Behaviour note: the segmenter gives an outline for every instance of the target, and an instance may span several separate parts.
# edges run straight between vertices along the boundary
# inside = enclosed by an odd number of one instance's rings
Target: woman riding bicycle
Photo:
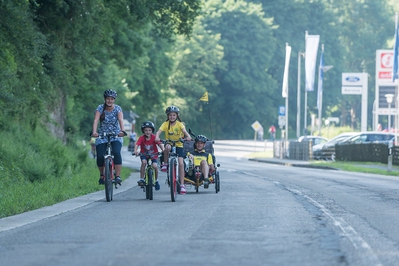
[[[139,137],[135,146],[134,153],[137,157],[139,154],[138,149],[140,146],[141,162],[140,175],[140,179],[137,184],[142,187],[145,182],[144,180],[146,165],[147,167],[147,161],[150,156],[152,163],[152,165],[155,171],[155,180],[156,178],[155,186],[155,190],[159,190],[160,186],[158,180],[158,169],[157,165],[158,155],[158,144],[163,152],[163,145],[160,141],[156,142],[154,133],[155,129],[154,124],[150,121],[145,121],[141,126],[141,130],[143,135]]]
[[[172,105],[167,108],[165,112],[167,116],[167,120],[163,123],[157,132],[155,141],[160,141],[159,135],[163,132],[165,132],[165,139],[168,140],[178,141],[185,135],[187,140],[192,140],[189,134],[186,130],[184,125],[181,121],[179,114],[180,111],[178,107]],[[184,153],[183,144],[179,141],[176,145],[176,151],[178,155],[179,168],[180,184],[180,193],[185,195],[186,191],[184,184],[184,167],[183,158],[185,157]],[[164,163],[161,169],[165,173],[167,170],[169,154],[171,150],[171,145],[166,143],[164,153]]]
[[[111,140],[112,152],[114,157],[116,177],[114,182],[121,184],[122,180],[120,176],[122,167],[122,161],[121,150],[123,142],[123,136],[127,135],[124,130],[123,117],[123,113],[121,107],[114,104],[117,94],[114,90],[109,89],[104,92],[104,103],[98,106],[96,110],[92,128],[92,136],[97,137],[96,141],[97,164],[100,174],[99,184],[104,184],[104,157],[107,141],[107,139],[99,138],[98,137],[103,135],[103,133],[108,133],[113,132],[119,136]],[[97,128],[100,121],[100,125],[97,133]]]

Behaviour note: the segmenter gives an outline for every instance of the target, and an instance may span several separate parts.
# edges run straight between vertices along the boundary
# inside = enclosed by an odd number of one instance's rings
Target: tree
[[[263,124],[270,119],[270,114],[274,111],[272,107],[275,97],[275,88],[277,84],[273,78],[269,75],[268,70],[272,63],[272,57],[276,50],[276,40],[273,36],[273,25],[272,20],[264,18],[264,14],[261,5],[254,4],[243,1],[213,1],[205,8],[209,12],[204,20],[207,30],[221,34],[220,44],[224,47],[223,63],[227,66],[217,71],[216,76],[219,83],[219,88],[215,93],[215,98],[212,109],[214,120],[218,121],[216,128],[217,138],[247,138],[252,136],[251,124],[257,119]]]

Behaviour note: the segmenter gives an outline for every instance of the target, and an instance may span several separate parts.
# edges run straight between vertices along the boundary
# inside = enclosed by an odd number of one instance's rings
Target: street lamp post
[[[391,129],[391,105],[393,100],[394,94],[385,94],[386,99],[388,104],[388,131],[392,130]]]

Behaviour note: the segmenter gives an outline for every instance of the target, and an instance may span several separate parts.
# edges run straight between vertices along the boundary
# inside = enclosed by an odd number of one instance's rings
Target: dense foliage
[[[152,119],[158,127],[165,118],[164,110],[167,105],[174,104],[182,108],[181,117],[192,130],[217,139],[253,138],[252,123],[257,120],[266,128],[277,123],[278,106],[285,104],[281,92],[286,42],[292,47],[289,87],[290,129],[296,129],[297,54],[305,49],[305,31],[322,36],[319,42],[325,46],[325,64],[335,67],[324,76],[323,117],[333,116],[340,117],[343,125],[349,125],[354,129],[359,129],[360,105],[357,96],[342,96],[341,89],[341,72],[369,72],[369,108],[371,114],[374,91],[375,50],[392,48],[395,9],[399,9],[398,1],[350,0],[246,0],[123,0],[117,1],[97,0],[0,0],[0,127],[2,131],[15,130],[28,133],[38,127],[45,128],[64,143],[69,144],[86,137],[90,130],[95,108],[102,103],[102,92],[110,87],[118,91],[117,103],[126,111],[132,111],[138,115],[137,123]],[[310,92],[308,98],[308,115],[316,114],[316,93]],[[206,91],[209,92],[209,103],[197,101]],[[300,88],[304,89],[304,77]],[[296,130],[290,130],[292,138]],[[369,126],[372,118],[369,114]]]

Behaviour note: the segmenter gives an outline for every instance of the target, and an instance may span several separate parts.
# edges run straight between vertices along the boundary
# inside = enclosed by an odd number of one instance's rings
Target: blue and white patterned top
[[[118,134],[121,130],[118,119],[118,113],[122,111],[121,107],[117,105],[114,105],[114,109],[110,112],[109,113],[106,109],[104,112],[105,112],[105,117],[104,121],[100,122],[100,126],[98,129],[99,136],[102,136],[104,132],[110,133],[111,132]],[[96,139],[96,145],[100,144],[107,143],[107,139],[100,137]],[[97,111],[101,114],[102,114],[104,105],[102,104],[97,107],[96,111]],[[110,141],[118,141],[122,143],[123,145],[123,137],[119,137],[115,138],[111,138],[113,139]]]

